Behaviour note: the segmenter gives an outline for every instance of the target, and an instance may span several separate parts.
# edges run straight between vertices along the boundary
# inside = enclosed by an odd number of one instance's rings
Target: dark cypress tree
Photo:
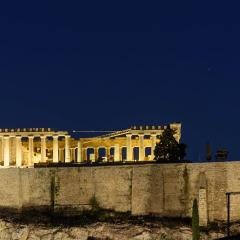
[[[206,159],[207,161],[211,161],[212,159],[212,151],[210,143],[207,143],[206,146]]]
[[[159,162],[162,161],[170,161],[183,160],[186,154],[186,145],[182,143],[178,143],[175,138],[174,135],[175,131],[169,127],[171,126],[167,126],[167,127],[163,132],[159,139],[160,141],[156,144],[155,151],[154,149],[155,160]]]
[[[193,202],[192,213],[192,240],[199,240],[200,238],[199,222],[199,218],[198,207],[197,201],[195,198]]]

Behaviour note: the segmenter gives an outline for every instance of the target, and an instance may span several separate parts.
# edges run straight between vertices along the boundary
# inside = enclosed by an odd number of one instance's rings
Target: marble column
[[[114,147],[114,161],[120,161],[120,149],[119,144],[115,144]]]
[[[144,161],[145,159],[145,155],[144,140],[144,136],[145,135],[141,134],[139,136],[139,161]]]
[[[4,162],[4,140],[3,136],[0,137],[1,139],[1,162]]]
[[[46,162],[46,136],[41,136],[41,162]]]
[[[81,162],[82,160],[82,148],[81,143],[82,142],[78,141],[78,145],[77,158],[77,162]]]
[[[130,161],[134,160],[133,159],[133,153],[132,144],[131,137],[132,139],[132,134],[126,134],[127,140],[127,159],[125,160]]]
[[[65,137],[65,162],[67,163],[71,162],[70,155],[70,146],[69,141],[70,137],[71,136],[67,135]]]
[[[89,160],[87,158],[87,148],[84,148],[82,149],[83,153],[83,160],[85,161]]]
[[[119,155],[120,161],[123,161],[122,148],[121,146],[120,148],[119,151],[120,149]]]
[[[152,142],[151,147],[151,159],[154,160],[155,156],[154,157],[154,152],[156,144],[156,135],[152,135],[151,138]]]
[[[94,151],[95,157],[94,162],[98,160],[99,154],[98,152],[98,148],[95,148]]]
[[[29,151],[28,161],[28,165],[34,165],[34,161],[33,157],[34,159],[33,153],[34,155],[34,146],[33,142],[34,136],[28,136]]]
[[[16,136],[16,167],[21,167],[22,165],[22,147],[21,138],[23,137],[19,136]]]
[[[77,148],[76,146],[73,150],[73,155],[74,159],[73,159],[75,163],[77,160]]]
[[[110,155],[111,157],[110,151],[110,147],[105,147],[105,154],[106,160],[110,160]]]
[[[64,149],[59,149],[59,160],[60,162],[64,162]]]
[[[10,164],[10,137],[8,136],[4,136],[4,140],[3,143],[4,141],[3,147],[4,145],[4,166],[9,166]]]
[[[59,162],[58,147],[58,137],[59,136],[55,135],[53,137],[53,161],[54,163],[58,163]]]
[[[71,161],[75,162],[75,148],[71,148],[70,151],[70,157]]]

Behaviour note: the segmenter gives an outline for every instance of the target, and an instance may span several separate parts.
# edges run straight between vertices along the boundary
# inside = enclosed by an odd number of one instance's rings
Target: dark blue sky
[[[136,124],[163,124],[179,120],[183,124],[182,139],[188,146],[188,158],[198,160],[203,154],[205,141],[210,141],[215,149],[225,147],[230,150],[230,159],[240,159],[240,130],[238,126],[240,121],[240,93],[240,25],[239,4],[227,1],[156,1],[151,3],[147,1],[113,1],[109,2],[99,1],[6,1],[0,5],[0,41],[1,127],[53,127],[61,129],[79,129],[83,130],[94,129],[123,129]]]

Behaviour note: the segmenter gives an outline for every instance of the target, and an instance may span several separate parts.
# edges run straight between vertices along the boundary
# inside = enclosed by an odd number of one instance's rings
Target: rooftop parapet
[[[0,132],[50,132],[54,131],[53,129],[49,128],[2,128],[4,129],[0,129]]]
[[[50,128],[1,128],[0,131],[0,135],[17,135],[26,136],[31,135],[35,136],[46,135],[46,136],[57,135],[64,136],[68,134],[68,132],[66,131],[55,131],[54,129]]]

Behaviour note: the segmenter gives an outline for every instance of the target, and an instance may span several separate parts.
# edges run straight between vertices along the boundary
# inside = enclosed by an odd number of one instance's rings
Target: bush
[[[112,223],[129,219],[131,215],[130,212],[117,212],[115,211],[102,208],[100,206],[98,202],[95,197],[92,197],[90,200],[89,204],[91,205],[91,210],[86,212],[85,213],[92,219],[96,221],[106,222],[110,222]]]
[[[91,211],[94,212],[98,212],[101,208],[95,197],[95,196],[91,198],[89,204],[90,202],[91,207]]]

